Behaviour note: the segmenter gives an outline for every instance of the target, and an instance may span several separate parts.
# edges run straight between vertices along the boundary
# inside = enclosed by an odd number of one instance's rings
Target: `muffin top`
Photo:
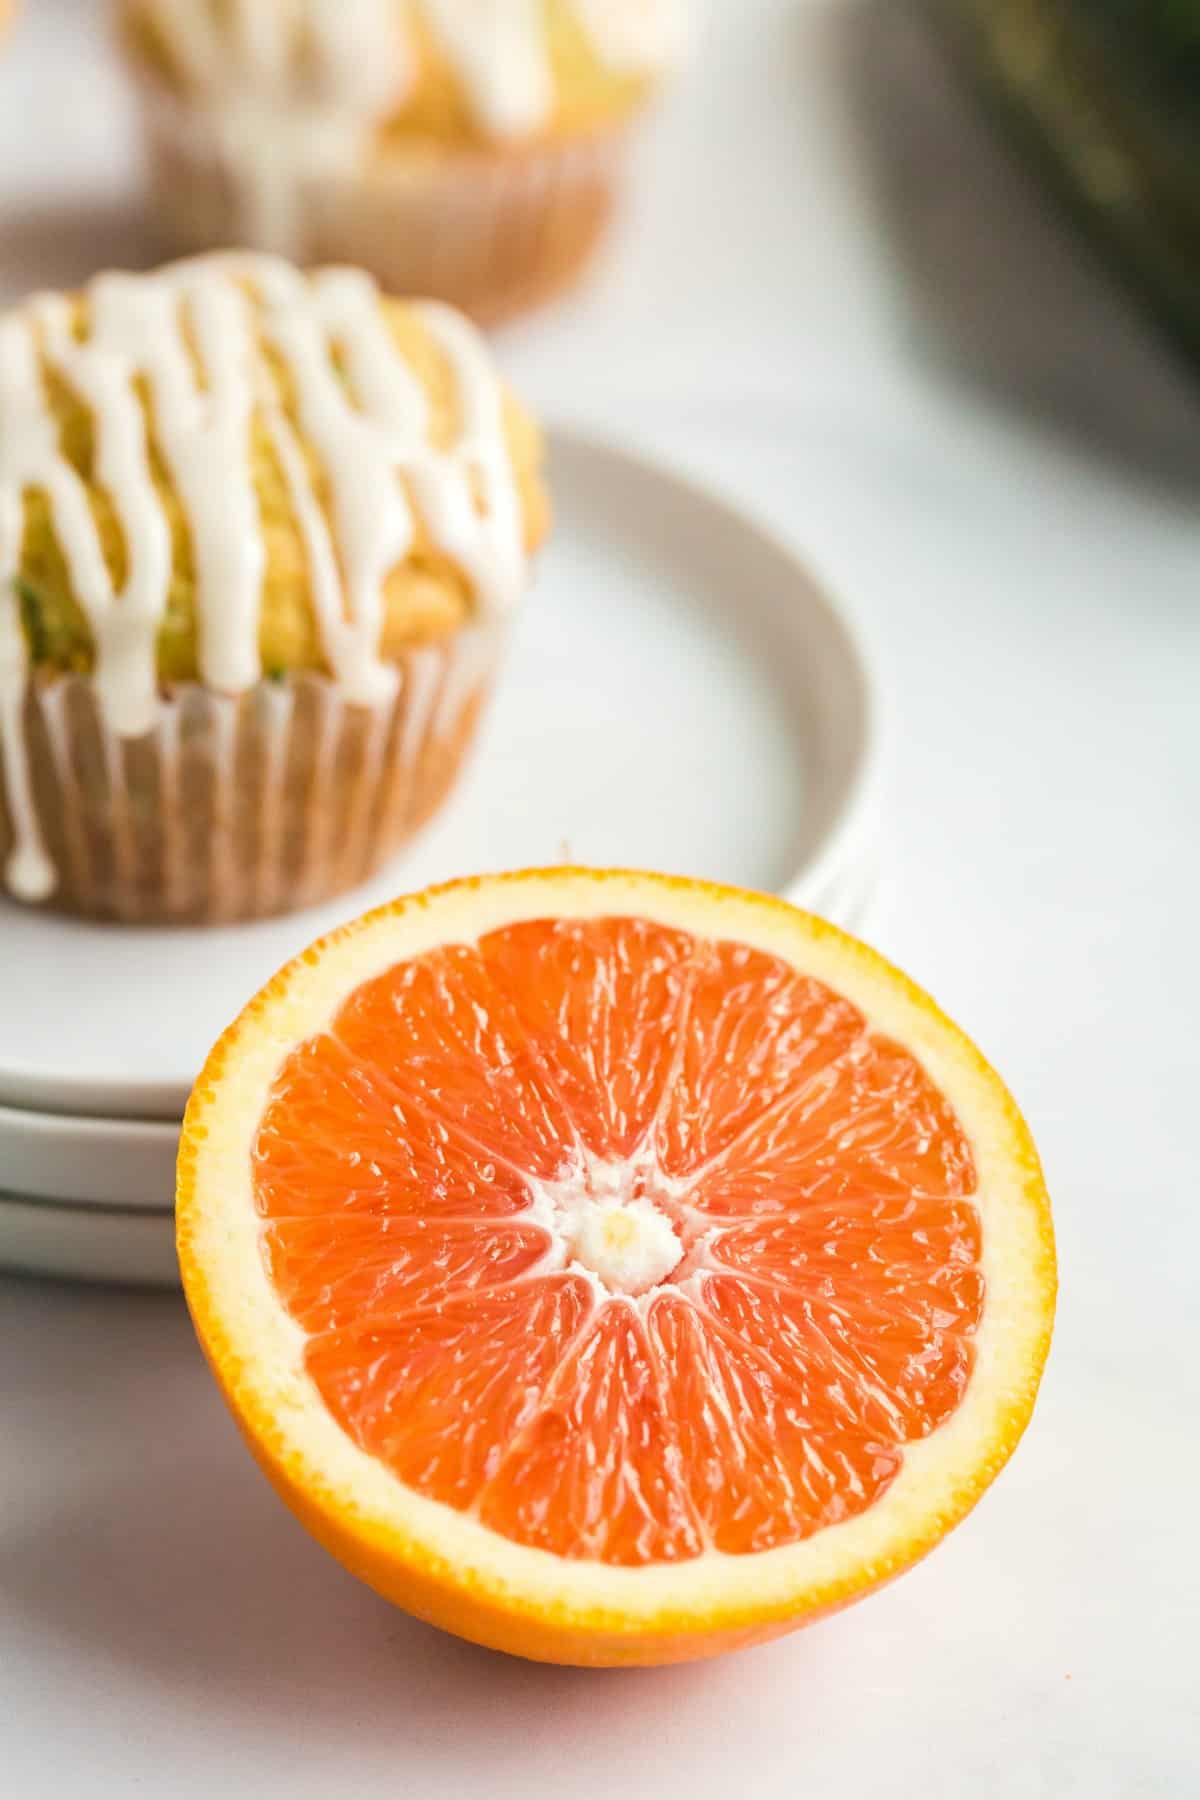
[[[378,150],[465,146],[567,136],[591,130],[632,111],[678,54],[682,35],[682,0],[124,0],[124,35],[136,61],[162,85],[205,106],[235,106],[248,101],[320,115],[326,131],[353,120]]]
[[[370,704],[395,690],[395,661],[406,649],[515,603],[525,586],[528,557],[548,525],[537,428],[502,388],[476,329],[445,306],[387,300],[364,273],[336,268],[305,275],[277,259],[243,254],[196,258],[147,275],[102,274],[80,296],[40,295],[0,319],[0,678],[21,658],[36,670],[92,672],[113,729],[133,736],[149,727],[162,683],[197,679],[226,694],[303,669],[332,674],[350,699]]]

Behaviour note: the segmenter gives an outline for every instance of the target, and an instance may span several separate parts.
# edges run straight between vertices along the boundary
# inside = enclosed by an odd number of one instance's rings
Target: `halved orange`
[[[675,1661],[755,1642],[852,1600],[912,1564],[964,1515],[1006,1460],[1030,1415],[1051,1332],[1056,1273],[1048,1201],[1028,1130],[996,1074],[926,996],[863,944],[775,899],[660,876],[556,869],[458,883],[401,900],[332,934],[292,962],[254,999],[212,1052],[188,1108],[179,1163],[178,1242],[185,1289],[200,1339],[249,1445],[292,1508],[345,1566],[411,1612],[477,1641],[535,1658],[595,1664]]]

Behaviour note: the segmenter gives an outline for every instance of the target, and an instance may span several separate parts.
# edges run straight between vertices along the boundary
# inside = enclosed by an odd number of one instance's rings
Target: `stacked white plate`
[[[561,862],[656,867],[780,892],[852,929],[861,929],[874,886],[876,841],[874,704],[862,653],[849,622],[788,549],[728,504],[657,465],[563,433],[551,443],[557,530],[472,767],[453,802],[411,851],[367,887],[327,908],[250,926],[192,931],[91,926],[0,903],[0,1264],[109,1280],[174,1281],[172,1206],[176,1140],[188,1091],[207,1049],[253,991],[288,957],[329,926],[399,892],[460,873]]]

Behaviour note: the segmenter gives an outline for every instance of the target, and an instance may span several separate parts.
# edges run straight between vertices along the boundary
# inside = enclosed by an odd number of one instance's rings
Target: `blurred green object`
[[[998,98],[1099,242],[1132,278],[1194,355],[1200,355],[1200,0],[923,0],[989,94]]]

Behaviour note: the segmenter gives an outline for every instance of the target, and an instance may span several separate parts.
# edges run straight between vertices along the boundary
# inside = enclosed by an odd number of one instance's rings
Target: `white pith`
[[[961,1510],[1007,1453],[1005,1420],[1027,1411],[1045,1342],[1054,1264],[1037,1198],[1037,1171],[1014,1109],[968,1044],[897,975],[862,947],[791,910],[715,889],[677,887],[651,878],[552,871],[425,896],[327,941],[318,957],[302,957],[231,1042],[213,1098],[198,1088],[188,1123],[202,1127],[195,1151],[191,1237],[239,1394],[254,1414],[275,1420],[278,1452],[307,1471],[308,1484],[353,1518],[362,1537],[447,1568],[464,1582],[561,1620],[607,1616],[633,1628],[668,1614],[680,1622],[816,1603],[851,1580],[865,1586],[903,1564]],[[302,1364],[305,1335],[282,1306],[262,1263],[251,1183],[250,1148],[281,1059],[295,1044],[325,1028],[349,992],[395,963],[449,942],[471,942],[499,926],[537,917],[592,917],[624,914],[655,920],[705,937],[735,939],[822,980],[857,1006],[871,1028],[895,1039],[914,1053],[955,1110],[972,1147],[979,1182],[972,1199],[981,1219],[987,1300],[966,1395],[946,1424],[905,1449],[903,1468],[881,1499],[867,1511],[792,1545],[736,1557],[710,1549],[687,1562],[630,1567],[561,1559],[502,1537],[472,1517],[415,1493],[352,1442],[325,1407]],[[530,1214],[551,1232],[554,1261],[580,1263],[581,1223],[560,1183],[543,1183]],[[638,1210],[632,1249],[664,1261],[670,1250],[659,1224]],[[699,1299],[704,1276],[690,1271],[691,1254],[666,1272]],[[622,1291],[619,1255],[607,1280],[593,1269],[598,1295]],[[621,1191],[599,1204],[630,1213],[631,1197]]]
[[[577,1267],[598,1280],[602,1293],[636,1296],[653,1291],[677,1270],[686,1253],[678,1228],[664,1207],[652,1195],[635,1191],[636,1163],[590,1159],[588,1168],[555,1181],[532,1182],[533,1201],[527,1217],[547,1230],[553,1247],[550,1255],[563,1266]]]

